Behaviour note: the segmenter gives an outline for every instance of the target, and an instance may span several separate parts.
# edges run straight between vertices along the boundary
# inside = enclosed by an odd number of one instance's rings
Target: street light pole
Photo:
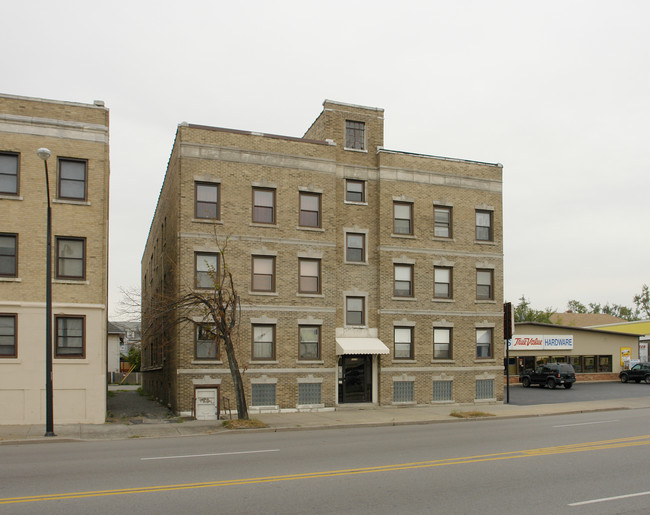
[[[45,169],[45,174],[47,198],[47,230],[46,281],[46,428],[45,437],[56,436],[53,427],[53,378],[52,363],[53,359],[52,352],[52,283],[51,220],[51,208],[47,159],[51,156],[50,150],[46,148],[40,148],[37,152],[38,156],[43,160]]]

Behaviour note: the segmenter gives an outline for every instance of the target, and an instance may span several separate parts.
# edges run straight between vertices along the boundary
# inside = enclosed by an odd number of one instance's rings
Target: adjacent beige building
[[[99,100],[93,105],[5,95],[0,95],[0,424],[36,424],[45,422],[45,394],[46,316],[45,312],[47,199],[44,164],[35,152],[43,146],[52,151],[48,162],[52,217],[52,256],[54,424],[75,423],[104,423],[106,407],[106,357],[109,163],[109,112]]]
[[[503,400],[503,314],[502,165],[492,164],[384,149],[384,110],[330,101],[323,102],[323,110],[302,138],[180,123],[142,260],[143,329],[152,323],[152,307],[162,295],[174,297],[191,290],[210,291],[209,272],[227,238],[226,258],[241,299],[241,320],[237,335],[237,351],[251,411],[328,409],[349,404],[401,405],[490,402]],[[143,386],[181,414],[213,419],[223,397],[235,402],[225,353],[193,323],[174,325],[169,315],[156,323],[156,332],[143,331]]]

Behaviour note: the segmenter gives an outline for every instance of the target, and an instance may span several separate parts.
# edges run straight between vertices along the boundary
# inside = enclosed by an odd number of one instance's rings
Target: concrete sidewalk
[[[269,431],[361,427],[458,422],[466,420],[451,416],[452,412],[480,411],[493,415],[482,419],[530,417],[627,409],[650,409],[650,397],[522,406],[506,404],[464,405],[444,405],[409,407],[389,407],[347,408],[321,412],[267,413],[250,416],[267,424],[267,428],[247,431]],[[167,421],[157,420],[147,421],[137,424],[108,423],[100,425],[83,424],[65,425],[54,425],[56,437],[44,438],[45,425],[0,425],[0,445],[24,443],[102,440],[203,435],[223,433],[233,431],[222,428],[221,421],[204,421],[171,419]]]

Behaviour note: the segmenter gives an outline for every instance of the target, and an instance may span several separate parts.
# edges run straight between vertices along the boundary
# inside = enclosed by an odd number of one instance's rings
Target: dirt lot
[[[162,421],[177,422],[178,418],[167,408],[156,401],[151,399],[139,390],[129,386],[109,386],[107,409],[107,422],[112,423],[137,424],[140,423],[159,423]]]

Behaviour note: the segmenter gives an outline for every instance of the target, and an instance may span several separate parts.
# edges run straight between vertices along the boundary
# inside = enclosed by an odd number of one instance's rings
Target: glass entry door
[[[372,402],[372,355],[342,355],[340,359],[339,398],[339,403],[351,403]]]

